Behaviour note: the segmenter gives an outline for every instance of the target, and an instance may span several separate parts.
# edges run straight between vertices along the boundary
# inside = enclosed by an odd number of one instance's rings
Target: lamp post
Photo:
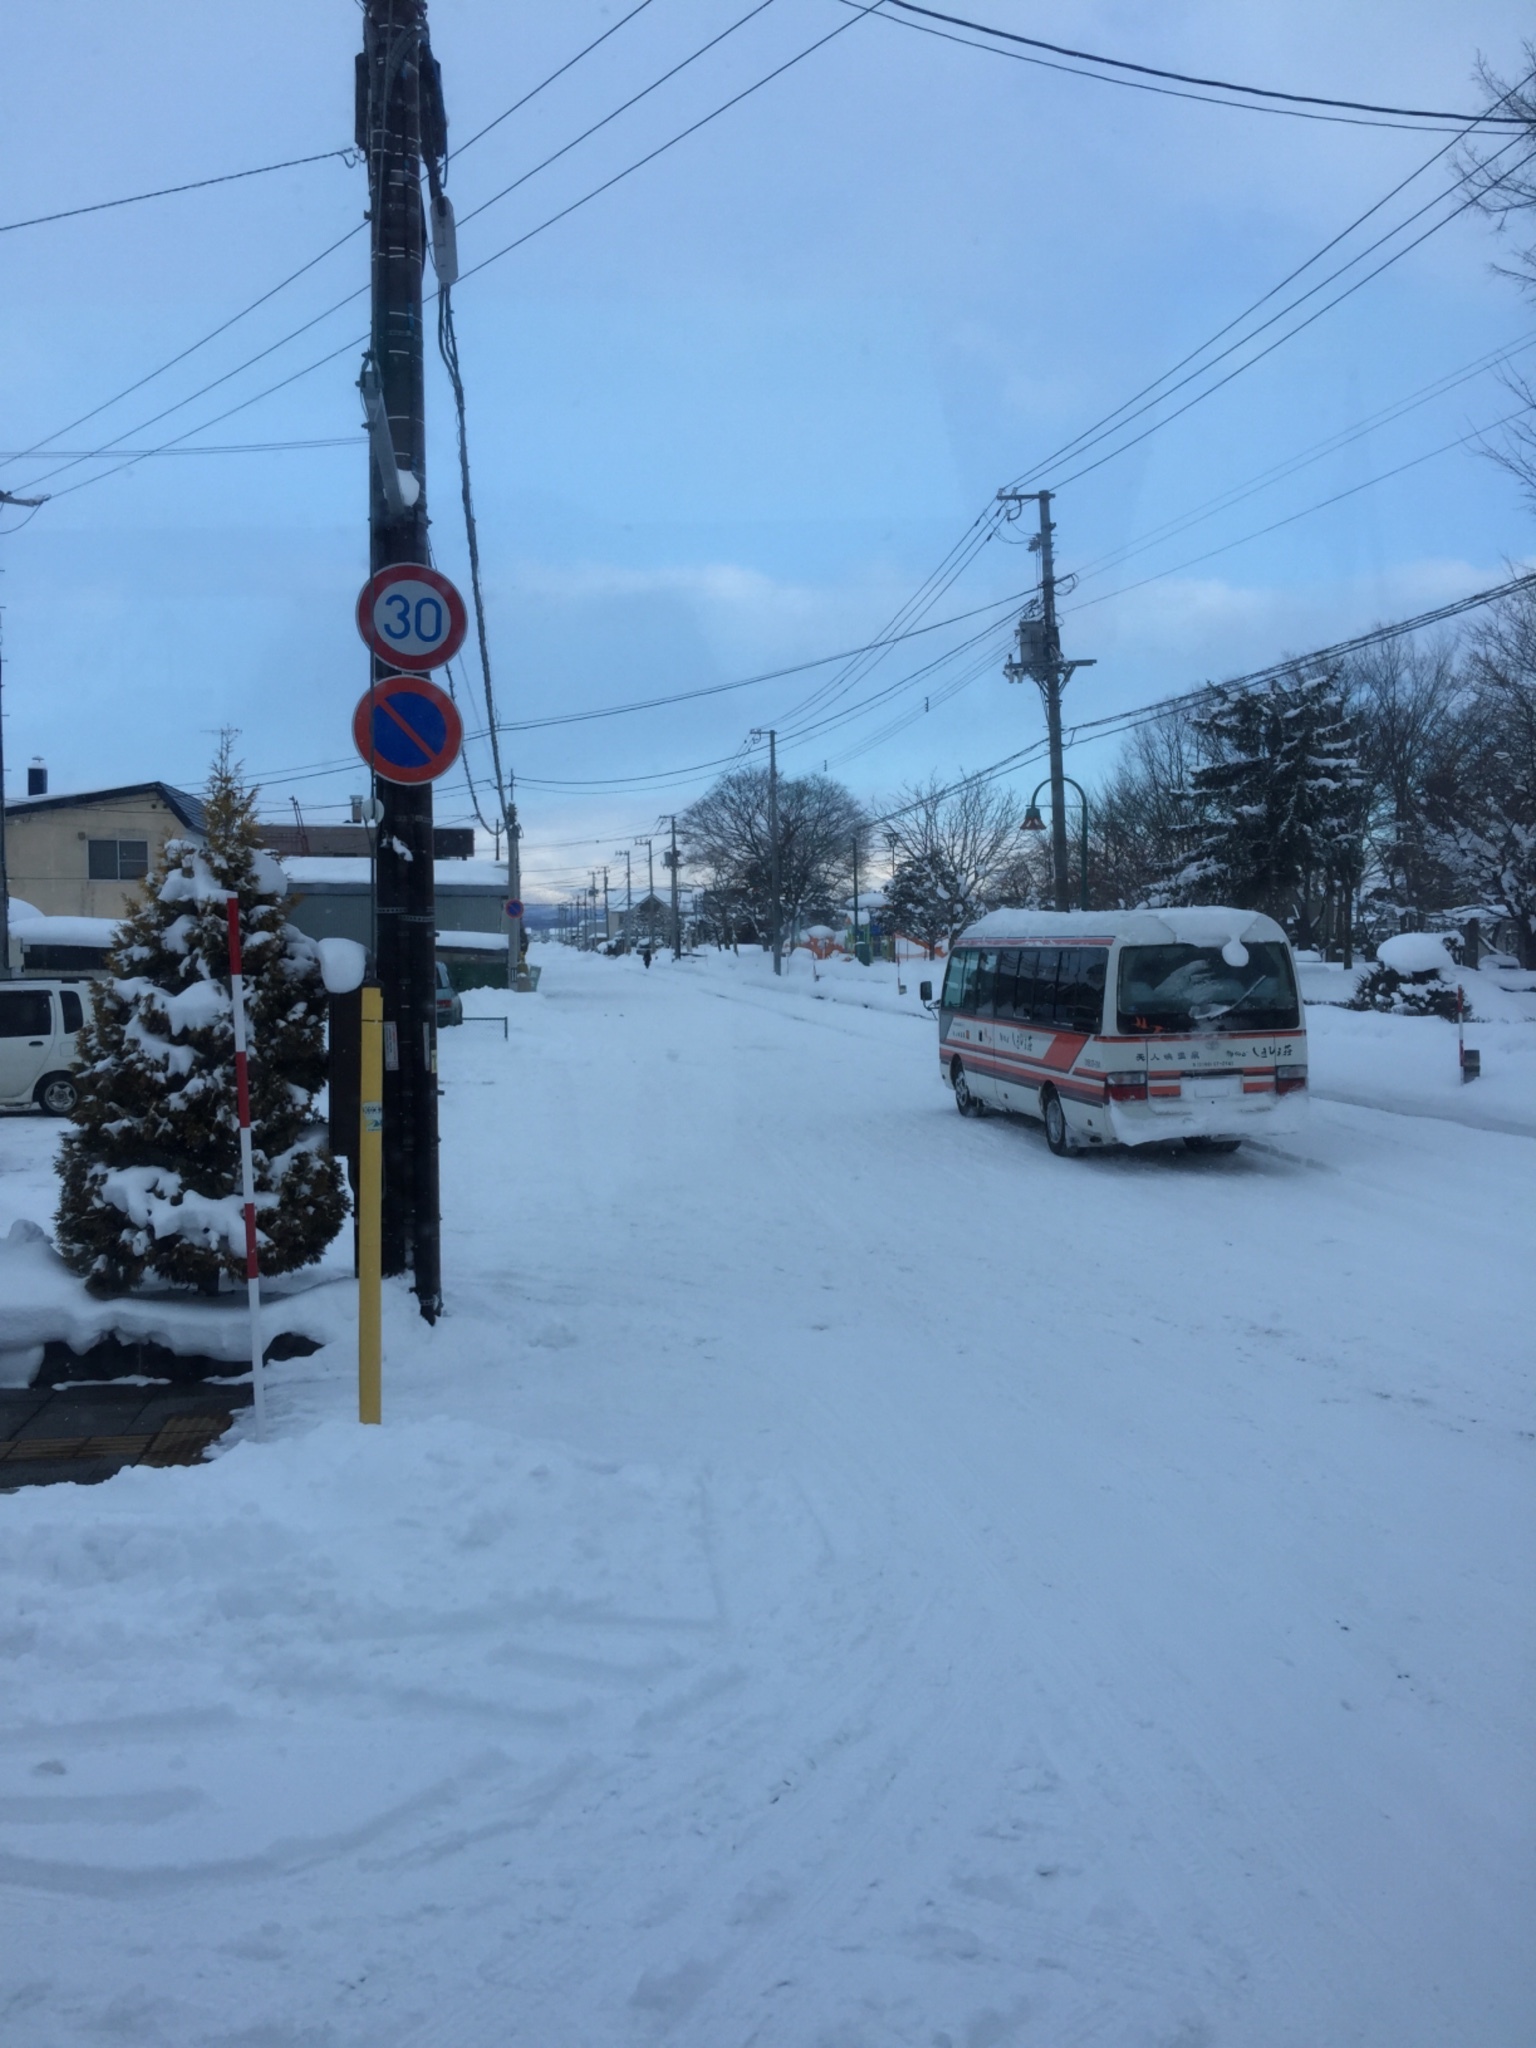
[[[1061,776],[1062,783],[1076,792],[1081,808],[1080,871],[1080,907],[1085,911],[1089,908],[1088,891],[1089,807],[1085,792],[1073,778]],[[1050,778],[1046,778],[1037,787],[1032,796],[1020,829],[1043,834],[1046,828],[1038,806],[1040,792],[1049,786]]]

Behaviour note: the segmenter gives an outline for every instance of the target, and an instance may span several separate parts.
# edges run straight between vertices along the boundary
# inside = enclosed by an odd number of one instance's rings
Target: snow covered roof
[[[184,826],[201,835],[207,829],[202,799],[162,781],[147,781],[129,785],[71,793],[52,793],[29,798],[10,799],[5,805],[6,814],[13,816],[44,812],[49,810],[104,805],[138,796],[153,795],[162,800]]]
[[[438,930],[436,937],[438,951],[481,951],[506,953],[509,935],[505,933],[463,930]]]
[[[11,936],[24,946],[64,946],[82,948],[107,948],[113,943],[118,927],[117,920],[82,916],[46,916],[35,914],[24,918],[15,916],[16,902],[12,900]]]
[[[1002,908],[992,911],[965,930],[957,944],[1025,944],[1074,939],[1123,940],[1140,944],[1183,944],[1207,947],[1224,945],[1234,938],[1256,942],[1285,941],[1283,929],[1265,914],[1225,906],[1190,906],[1166,909],[1056,912],[1023,908]]]
[[[280,864],[294,886],[351,885],[365,890],[369,885],[369,860],[348,856],[284,856]],[[505,894],[508,886],[505,866],[490,860],[439,859],[434,862],[435,886],[440,893],[463,889],[478,895],[490,890]]]

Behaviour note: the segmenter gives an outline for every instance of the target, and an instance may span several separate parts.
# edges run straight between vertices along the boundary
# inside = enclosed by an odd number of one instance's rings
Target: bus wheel
[[[962,1115],[972,1117],[981,1117],[984,1113],[984,1105],[971,1091],[961,1063],[958,1059],[953,1062],[951,1070],[951,1082],[953,1087],[956,1105]]]
[[[1193,1136],[1184,1138],[1184,1147],[1193,1152],[1225,1154],[1232,1153],[1238,1150],[1242,1141],[1238,1138],[1230,1137],[1225,1138],[1201,1136]]]
[[[1071,1155],[1077,1149],[1072,1139],[1060,1098],[1055,1089],[1048,1086],[1041,1093],[1041,1107],[1047,1144],[1051,1152],[1058,1157]]]

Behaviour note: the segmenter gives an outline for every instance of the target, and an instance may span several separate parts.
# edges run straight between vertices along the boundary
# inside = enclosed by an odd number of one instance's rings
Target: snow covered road
[[[276,1442],[238,1447],[209,1467],[0,1498],[6,1685],[0,1737],[0,2037],[12,2048],[122,2043],[273,2048],[649,2048],[1332,2047],[1514,2048],[1530,2039],[1532,1886],[1532,1141],[1320,1101],[1302,1138],[1228,1157],[1050,1157],[1034,1126],[958,1119],[938,1080],[930,1024],[893,998],[869,1009],[767,984],[758,961],[608,962],[549,952],[539,999],[471,998],[512,1025],[444,1034],[447,1320],[428,1333],[402,1295],[388,1309],[385,1429],[357,1429],[345,1346],[275,1369]],[[0,1158],[38,1165],[42,1126],[0,1124]]]

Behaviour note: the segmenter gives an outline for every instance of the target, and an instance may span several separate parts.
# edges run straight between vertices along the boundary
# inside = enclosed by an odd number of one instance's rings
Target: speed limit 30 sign
[[[358,629],[367,646],[395,667],[418,674],[446,664],[457,653],[466,636],[467,618],[462,596],[448,578],[426,564],[394,564],[375,572],[359,594],[356,614]]]

